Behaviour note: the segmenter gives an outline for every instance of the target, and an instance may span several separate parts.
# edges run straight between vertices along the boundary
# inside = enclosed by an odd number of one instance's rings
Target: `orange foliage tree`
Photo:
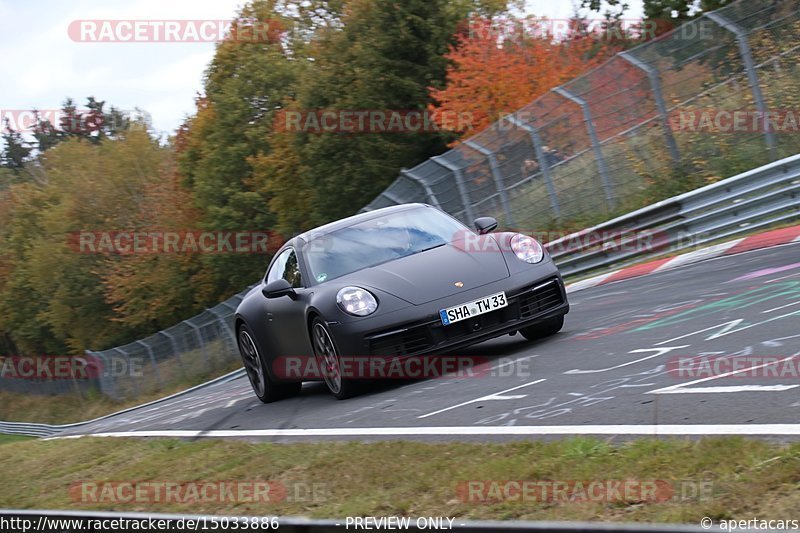
[[[475,18],[470,21],[469,31],[464,31],[446,56],[449,61],[446,86],[442,89],[430,88],[430,94],[438,104],[431,109],[435,114],[445,117],[462,116],[461,124],[469,124],[457,134],[475,133],[487,127],[506,114],[514,112],[546,92],[594,66],[609,54],[598,51],[597,40],[578,31],[558,39],[546,34],[519,35],[501,38],[491,20]]]
[[[112,306],[115,313],[113,320],[146,333],[170,326],[207,306],[218,302],[210,273],[204,267],[198,254],[169,253],[125,254],[109,257],[107,271],[103,277],[106,300]],[[174,155],[160,165],[158,177],[141,186],[141,203],[131,208],[137,222],[134,227],[122,229],[141,231],[189,232],[201,229],[201,211],[194,206],[191,192],[183,183],[183,178],[177,171]],[[188,139],[188,126],[185,122],[177,132],[172,143],[174,154],[180,154],[186,150]],[[199,118],[209,112],[205,100],[200,97],[197,102]]]

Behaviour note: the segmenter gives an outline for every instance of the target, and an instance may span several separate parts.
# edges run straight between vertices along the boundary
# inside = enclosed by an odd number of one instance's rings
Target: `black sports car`
[[[290,239],[274,256],[262,282],[248,293],[236,310],[235,325],[240,353],[255,393],[265,403],[299,392],[302,380],[323,379],[335,397],[346,398],[355,392],[358,381],[341,372],[344,356],[400,358],[446,352],[505,334],[521,333],[528,340],[559,332],[569,308],[561,275],[543,248],[535,239],[518,233],[490,233],[498,226],[494,218],[484,217],[474,220],[477,233],[436,208],[422,204],[406,204],[363,213],[320,227]],[[286,373],[283,362],[292,357],[310,359],[323,371],[316,375]]]

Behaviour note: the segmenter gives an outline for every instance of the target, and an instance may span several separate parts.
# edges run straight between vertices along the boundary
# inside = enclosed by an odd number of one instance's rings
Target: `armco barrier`
[[[579,232],[547,243],[553,258],[565,276],[582,275],[597,269],[622,266],[649,256],[679,251],[779,223],[800,218],[800,155],[795,155],[693,191],[660,202]],[[589,247],[570,244],[592,242]]]
[[[37,437],[52,437],[65,430],[72,429],[115,416],[137,409],[154,405],[168,400],[173,399],[216,384],[226,382],[244,376],[244,369],[239,369],[232,372],[174,394],[169,395],[150,402],[138,405],[89,420],[69,424],[55,425],[37,423],[0,421],[0,434],[6,434]]]

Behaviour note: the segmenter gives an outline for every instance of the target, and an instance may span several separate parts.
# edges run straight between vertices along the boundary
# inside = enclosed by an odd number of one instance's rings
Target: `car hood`
[[[469,252],[452,244],[445,245],[362,270],[347,276],[359,285],[384,291],[412,304],[419,305],[509,277],[509,271],[502,253],[496,250]],[[455,287],[456,282],[463,282],[463,287]]]

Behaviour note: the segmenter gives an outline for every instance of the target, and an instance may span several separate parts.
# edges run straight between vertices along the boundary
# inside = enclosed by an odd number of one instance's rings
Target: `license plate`
[[[507,306],[506,296],[504,292],[500,292],[473,301],[448,308],[440,310],[440,317],[443,325],[447,325],[481,315]]]

